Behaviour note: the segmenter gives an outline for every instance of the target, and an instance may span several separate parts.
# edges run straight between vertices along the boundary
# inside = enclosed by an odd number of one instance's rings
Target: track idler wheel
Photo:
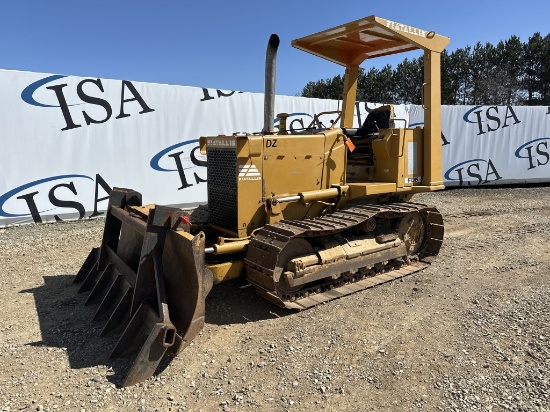
[[[398,232],[399,232],[399,236],[405,243],[408,255],[411,256],[416,255],[420,250],[425,239],[426,231],[426,225],[423,216],[418,212],[412,212],[403,217],[400,222]]]

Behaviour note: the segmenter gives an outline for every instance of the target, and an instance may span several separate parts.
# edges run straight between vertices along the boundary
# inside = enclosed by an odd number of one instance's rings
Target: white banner
[[[445,186],[463,186],[494,185],[545,182],[550,182],[550,107],[508,106],[442,106],[442,135],[444,176]],[[423,124],[423,109],[419,106],[410,106],[410,126],[414,127]]]
[[[235,132],[260,132],[263,126],[263,94],[259,94],[115,80],[0,70],[0,125],[2,149],[0,155],[0,227],[15,224],[86,218],[99,215],[106,209],[108,194],[112,187],[127,187],[142,192],[144,203],[157,203],[190,208],[206,201],[206,159],[198,151],[198,138],[204,135],[231,134]],[[443,133],[444,169],[446,185],[468,185],[539,181],[550,181],[549,147],[550,129],[548,109],[527,107],[458,107],[443,107]],[[288,127],[297,129],[306,126],[317,112],[338,110],[338,101],[284,96],[276,96],[275,111],[289,113]],[[422,122],[422,109],[417,106],[395,105],[396,117],[409,120],[412,127]],[[355,124],[357,128],[375,104],[358,103]]]
[[[189,208],[206,202],[206,164],[198,149],[198,138],[203,135],[231,134],[235,132],[260,132],[263,126],[263,94],[258,94],[136,82],[0,70],[0,128],[2,138],[0,192],[0,226],[25,223],[85,218],[98,215],[107,208],[107,195],[113,186],[132,188],[142,193],[144,203],[166,204]],[[309,124],[316,112],[338,110],[338,101],[277,96],[275,110],[291,114],[287,121],[289,128],[299,128]],[[358,121],[364,119],[367,113],[367,104],[358,104]]]

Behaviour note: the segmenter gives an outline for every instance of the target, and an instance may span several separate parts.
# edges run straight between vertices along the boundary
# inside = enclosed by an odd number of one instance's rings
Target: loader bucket
[[[185,212],[179,209],[161,206],[141,207],[141,194],[128,189],[114,189],[110,195],[109,203],[101,246],[92,250],[76,276],[74,283],[81,283],[78,293],[89,292],[86,304],[99,304],[93,320],[105,322],[101,335],[123,331],[111,353],[111,358],[134,354],[135,358],[122,386],[134,385],[151,377],[164,356],[175,356],[188,345],[204,326],[205,310],[205,298],[212,286],[212,274],[204,265],[205,235],[201,232],[196,235],[189,233],[189,221]]]

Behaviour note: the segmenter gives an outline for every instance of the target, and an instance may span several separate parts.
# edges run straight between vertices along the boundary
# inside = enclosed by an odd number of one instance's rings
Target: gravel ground
[[[437,206],[445,218],[445,240],[439,257],[430,268],[399,281],[389,283],[301,312],[287,312],[262,300],[241,280],[215,287],[207,300],[207,324],[200,336],[156,377],[130,388],[119,387],[130,360],[107,358],[117,337],[98,338],[101,325],[90,321],[95,308],[83,305],[85,298],[71,281],[91,248],[100,244],[103,220],[26,226],[0,230],[0,408],[5,411],[31,410],[90,411],[233,411],[250,410],[273,411],[396,411],[413,410],[472,411],[550,411],[550,317],[548,309],[550,290],[550,187],[465,189],[420,195],[414,200]]]

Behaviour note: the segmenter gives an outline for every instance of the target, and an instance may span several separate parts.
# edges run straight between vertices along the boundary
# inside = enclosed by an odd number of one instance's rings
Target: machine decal
[[[234,139],[225,139],[215,138],[213,139],[208,139],[207,141],[207,145],[213,147],[227,147],[229,148],[236,147],[236,140]]]
[[[239,180],[259,180],[261,179],[261,175],[256,166],[252,164],[250,165],[240,165],[239,168]]]
[[[386,27],[388,27],[394,30],[402,31],[403,32],[408,33],[422,37],[426,37],[426,36],[428,32],[417,28],[388,20],[386,20]]]

